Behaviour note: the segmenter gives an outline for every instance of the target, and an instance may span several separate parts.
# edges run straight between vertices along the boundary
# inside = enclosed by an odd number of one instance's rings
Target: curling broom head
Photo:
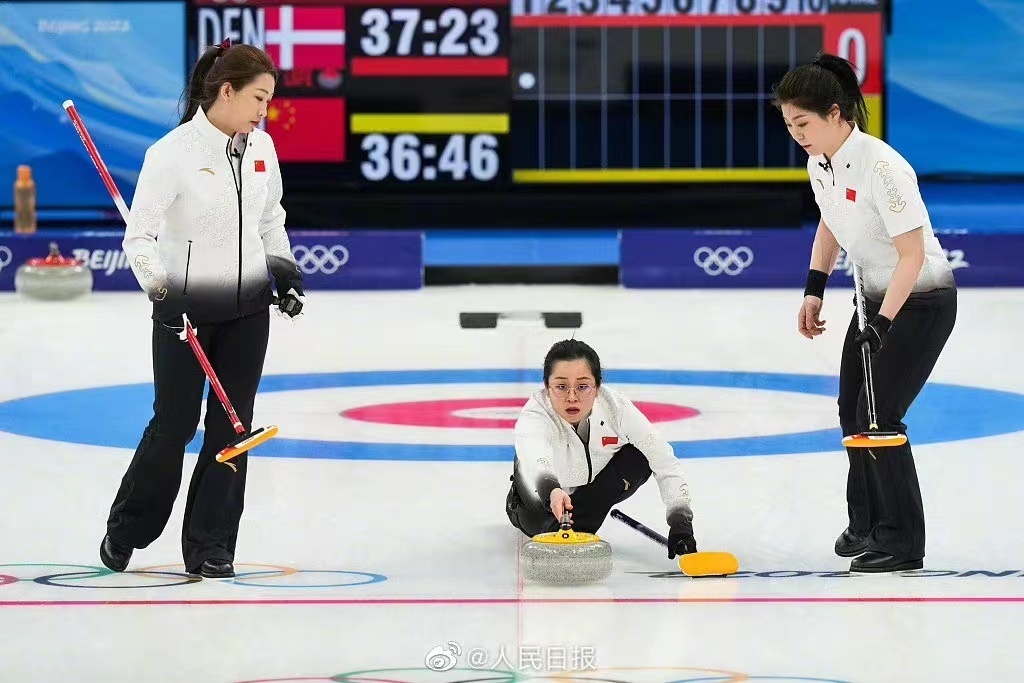
[[[278,427],[273,425],[266,428],[259,428],[249,433],[244,434],[220,451],[216,457],[217,462],[225,463],[245,452],[269,440],[278,434]]]
[[[740,567],[737,557],[731,553],[722,551],[699,551],[692,553],[686,554],[679,557],[678,564],[683,574],[693,577],[704,576],[722,576],[736,573]]]
[[[897,432],[885,431],[879,431],[874,424],[867,431],[845,437],[841,440],[845,447],[860,448],[870,448],[900,446],[906,443],[907,439],[906,435]]]

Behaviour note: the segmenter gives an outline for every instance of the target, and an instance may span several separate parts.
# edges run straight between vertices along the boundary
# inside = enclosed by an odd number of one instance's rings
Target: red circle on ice
[[[340,413],[342,417],[360,421],[395,425],[452,428],[513,428],[519,413],[528,399],[516,398],[479,398],[423,401],[362,406],[346,410]],[[699,414],[698,410],[686,406],[652,402],[634,402],[638,409],[652,422],[666,422],[690,418]]]

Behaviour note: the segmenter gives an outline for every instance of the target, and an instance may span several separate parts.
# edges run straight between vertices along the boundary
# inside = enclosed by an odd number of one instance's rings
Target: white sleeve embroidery
[[[900,164],[884,160],[875,162],[872,169],[871,192],[873,202],[890,237],[895,237],[925,225],[927,220],[924,204],[916,180],[911,173]]]
[[[178,195],[178,176],[173,166],[165,157],[166,151],[150,148],[146,153],[135,192],[122,245],[131,267],[141,287],[151,298],[169,283],[166,268],[160,259],[156,241],[165,220],[166,213]]]

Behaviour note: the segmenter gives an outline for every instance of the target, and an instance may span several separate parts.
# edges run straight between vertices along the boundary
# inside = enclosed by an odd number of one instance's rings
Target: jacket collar
[[[858,149],[865,136],[856,123],[853,123],[853,129],[848,137],[829,161],[830,161],[833,167],[842,166],[851,161],[856,155]]]
[[[213,144],[222,148],[227,148],[228,143],[238,138],[237,135],[233,137],[227,135],[220,130],[210,122],[204,111],[202,106],[199,106],[196,113],[191,120],[193,124],[203,137]]]

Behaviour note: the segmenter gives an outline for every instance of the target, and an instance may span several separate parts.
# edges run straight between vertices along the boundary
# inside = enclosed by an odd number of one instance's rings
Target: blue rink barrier
[[[472,239],[462,233],[455,249],[427,248],[432,235],[419,231],[289,231],[293,253],[310,290],[398,290],[423,288],[425,266],[474,265],[567,266],[565,253],[583,252],[577,262],[618,266],[621,285],[628,288],[803,288],[814,232],[807,229],[781,230],[626,229],[612,232],[545,235],[527,231],[524,235],[505,235],[495,241],[483,230]],[[29,259],[47,255],[49,242],[56,242],[64,256],[79,258],[92,269],[96,291],[138,291],[139,287],[121,246],[123,232],[45,229],[29,236],[0,231],[0,291],[13,291],[16,269]],[[1024,286],[1024,233],[989,233],[958,231],[938,234],[960,286]],[[852,266],[844,252],[828,285],[851,286]]]
[[[705,230],[646,229],[621,231],[620,283],[627,288],[704,288],[803,287],[814,236],[814,230]],[[958,286],[1024,286],[1024,234],[997,234],[958,233],[938,235],[954,273]],[[852,283],[852,264],[843,252],[828,284],[850,287]]]
[[[305,286],[311,290],[389,290],[422,288],[424,281],[423,258],[423,233],[415,231],[346,232],[306,231],[290,231],[289,235],[293,254],[303,275]],[[121,246],[123,231],[79,231],[50,229],[27,236],[0,231],[0,291],[13,291],[17,268],[31,258],[46,257],[50,242],[56,242],[63,256],[76,258],[87,264],[93,273],[95,291],[131,291],[140,289]]]

